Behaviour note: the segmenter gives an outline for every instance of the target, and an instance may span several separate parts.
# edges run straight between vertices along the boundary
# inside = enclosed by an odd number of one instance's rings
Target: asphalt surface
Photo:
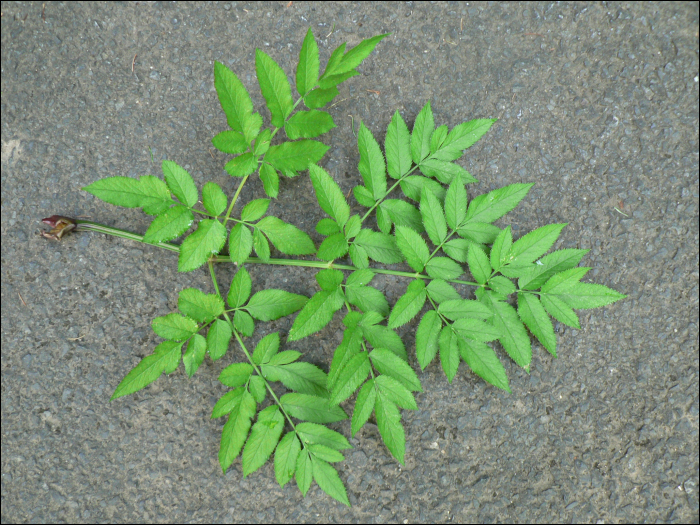
[[[599,522],[698,522],[698,3],[565,3],[505,4],[441,3],[155,3],[2,3],[2,522]],[[556,247],[591,248],[582,264],[593,267],[589,279],[629,295],[627,299],[606,308],[581,312],[581,331],[558,326],[558,360],[536,345],[530,375],[504,358],[513,394],[489,387],[462,367],[451,385],[436,363],[419,375],[426,392],[417,396],[419,411],[403,413],[407,437],[406,466],[400,468],[381,443],[376,426],[369,424],[356,438],[340,469],[353,508],[336,503],[314,485],[304,499],[293,482],[280,490],[270,463],[244,480],[238,459],[223,476],[216,458],[223,421],[208,418],[224,388],[215,378],[231,360],[207,361],[191,381],[181,368],[140,393],[110,404],[109,397],[123,376],[159,342],[149,327],[152,318],[175,309],[178,291],[189,286],[212,288],[206,270],[178,275],[173,253],[97,234],[75,234],[58,243],[39,238],[40,218],[56,214],[78,216],[143,233],[149,222],[139,210],[116,209],[79,189],[103,176],[161,174],[160,160],[171,159],[187,168],[199,184],[213,179],[231,193],[236,184],[222,169],[228,157],[213,150],[210,139],[227,126],[213,87],[213,60],[223,61],[238,74],[267,119],[255,78],[254,49],[263,48],[292,76],[303,37],[310,25],[320,44],[322,65],[336,45],[391,31],[360,68],[362,74],[343,84],[332,114],[338,126],[323,139],[332,146],[322,163],[346,192],[359,182],[355,129],[361,120],[380,138],[397,108],[410,126],[421,107],[431,99],[437,123],[452,126],[472,118],[499,118],[496,126],[459,162],[482,182],[469,187],[471,196],[515,182],[537,183],[522,204],[497,224],[512,224],[515,237],[548,223],[569,222]],[[270,211],[309,232],[321,216],[308,177],[285,181]],[[275,287],[309,295],[317,290],[312,269],[250,267],[255,289]],[[305,359],[327,368],[341,332],[338,318],[320,334],[289,346],[304,351]],[[394,301],[406,288],[403,279],[384,277],[376,284]],[[262,332],[289,330],[292,318],[262,326]],[[263,195],[259,182],[245,186],[244,201]],[[416,322],[400,331],[412,350]],[[349,437],[349,422],[334,427]]]

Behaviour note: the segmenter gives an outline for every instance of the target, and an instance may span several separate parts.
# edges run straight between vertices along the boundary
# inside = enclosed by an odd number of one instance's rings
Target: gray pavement
[[[2,522],[15,522],[665,522],[698,522],[698,3],[332,3],[285,3],[45,3],[2,3]],[[472,195],[517,182],[537,182],[526,200],[498,224],[512,224],[515,237],[548,223],[569,222],[557,247],[591,248],[584,262],[592,279],[630,296],[607,308],[581,312],[582,331],[558,326],[558,360],[535,344],[531,375],[504,359],[511,381],[512,395],[488,386],[461,368],[451,386],[436,363],[419,375],[425,391],[417,396],[419,412],[403,412],[407,438],[406,466],[400,468],[381,443],[376,427],[368,424],[339,468],[353,506],[347,509],[313,486],[304,500],[293,483],[280,490],[270,463],[244,480],[238,459],[223,476],[216,459],[223,420],[209,420],[212,406],[225,389],[215,378],[231,360],[207,361],[191,381],[181,368],[140,393],[110,404],[109,397],[123,376],[158,343],[149,321],[176,308],[177,291],[192,285],[211,289],[206,270],[180,275],[170,252],[96,234],[76,234],[57,244],[36,236],[40,218],[55,214],[78,216],[143,233],[149,221],[140,211],[112,207],[79,190],[103,176],[157,174],[162,158],[184,165],[200,184],[213,179],[229,191],[236,185],[222,169],[227,157],[212,148],[210,138],[227,127],[213,87],[213,60],[223,61],[237,73],[262,109],[254,71],[254,49],[263,48],[291,75],[308,26],[317,35],[323,64],[336,45],[391,31],[361,67],[362,75],[345,82],[332,114],[338,126],[324,140],[332,147],[322,163],[346,192],[358,183],[358,154],[350,123],[362,121],[380,138],[397,108],[410,125],[421,107],[431,99],[437,123],[451,126],[475,117],[500,119],[460,163],[482,182],[469,188]],[[285,181],[270,211],[310,232],[321,217],[307,176]],[[250,266],[255,288],[278,287],[310,296],[316,289],[312,270]],[[291,346],[326,369],[340,337],[337,319],[321,333]],[[377,284],[394,301],[406,288],[402,279],[384,277]],[[246,185],[244,200],[262,196],[260,183]],[[401,329],[408,348],[412,349],[416,323]],[[291,318],[262,327],[287,333]],[[335,427],[349,437],[349,422]]]

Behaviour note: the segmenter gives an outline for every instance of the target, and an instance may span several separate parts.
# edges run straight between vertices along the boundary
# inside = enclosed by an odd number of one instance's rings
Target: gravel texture
[[[600,522],[698,522],[698,3],[333,3],[284,3],[2,3],[2,522]],[[221,169],[228,156],[214,151],[209,139],[227,126],[213,87],[213,60],[221,60],[236,72],[267,119],[255,78],[254,49],[263,48],[293,77],[299,48],[309,25],[320,43],[322,65],[337,44],[391,32],[346,84],[331,112],[338,126],[323,139],[331,148],[322,163],[346,192],[358,183],[358,154],[351,128],[361,121],[380,138],[397,108],[410,125],[425,102],[431,99],[437,123],[452,126],[472,118],[499,118],[497,125],[459,162],[482,182],[469,187],[471,196],[515,182],[537,182],[522,204],[497,224],[511,224],[516,237],[548,223],[569,222],[556,246],[592,249],[584,260],[591,279],[627,294],[629,298],[606,308],[581,312],[582,331],[558,326],[559,358],[554,360],[537,344],[530,375],[504,358],[513,392],[509,395],[479,381],[462,366],[451,385],[436,363],[420,374],[425,393],[417,395],[419,411],[403,413],[407,437],[406,466],[400,468],[381,443],[376,426],[370,424],[351,441],[354,447],[338,467],[353,506],[347,509],[313,486],[304,500],[293,482],[280,490],[270,463],[244,480],[238,459],[223,476],[216,460],[222,421],[208,418],[224,387],[215,380],[229,359],[206,363],[191,381],[181,368],[140,393],[111,403],[108,398],[124,375],[158,343],[149,321],[176,308],[177,291],[192,285],[212,290],[206,270],[178,275],[173,253],[97,234],[75,234],[57,244],[37,236],[40,218],[55,214],[79,216],[142,233],[149,225],[144,214],[107,205],[79,189],[106,175],[161,175],[160,160],[171,159],[188,169],[199,185],[212,179],[231,192],[237,184]],[[270,211],[310,232],[320,217],[308,176],[285,181]],[[255,289],[275,287],[309,295],[317,290],[312,269],[250,267]],[[306,359],[326,368],[341,335],[338,318],[319,334],[290,346],[304,351]],[[393,302],[405,290],[405,280],[385,276],[376,282]],[[263,325],[258,335],[291,327],[291,318]],[[245,186],[243,201],[261,196],[260,182]],[[412,350],[416,322],[400,330]],[[349,437],[349,422],[335,426]]]

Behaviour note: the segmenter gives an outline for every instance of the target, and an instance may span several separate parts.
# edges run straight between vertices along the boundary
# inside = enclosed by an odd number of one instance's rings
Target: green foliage
[[[232,198],[217,184],[206,181],[201,190],[202,209],[197,206],[200,196],[195,179],[173,161],[162,162],[163,180],[149,175],[136,179],[118,176],[99,180],[83,188],[103,201],[128,208],[140,207],[154,218],[141,241],[158,246],[184,236],[179,248],[178,271],[189,273],[208,263],[216,292],[211,295],[190,287],[179,292],[178,311],[155,318],[151,328],[163,341],[128,373],[113,393],[112,400],[139,391],[165,373],[174,373],[181,357],[186,374],[191,377],[208,356],[215,361],[231,351],[232,362],[221,373],[218,380],[228,388],[212,409],[212,418],[225,417],[218,459],[224,472],[239,456],[244,477],[256,471],[273,456],[275,478],[282,487],[293,479],[304,496],[314,480],[328,495],[349,506],[346,490],[334,466],[350,446],[346,437],[326,426],[349,418],[342,404],[352,410],[351,431],[354,436],[373,415],[387,450],[403,464],[407,439],[401,422],[401,409],[418,410],[414,392],[422,392],[420,378],[396,328],[415,322],[415,358],[422,371],[437,359],[449,382],[458,378],[460,364],[493,386],[511,392],[502,357],[529,371],[533,352],[530,334],[552,355],[558,355],[553,320],[580,329],[576,310],[602,307],[626,297],[604,286],[580,281],[590,268],[577,267],[587,250],[552,249],[566,224],[545,225],[515,240],[511,228],[492,224],[525,198],[532,184],[517,183],[468,199],[466,185],[477,180],[455,161],[496,123],[493,119],[473,119],[449,129],[445,124],[436,128],[430,101],[418,112],[411,130],[397,110],[389,122],[382,145],[362,122],[357,133],[360,184],[353,188],[354,204],[328,172],[318,165],[329,147],[316,139],[336,126],[330,112],[319,111],[339,94],[337,85],[358,74],[356,69],[386,35],[373,36],[347,51],[345,43],[333,51],[322,74],[314,33],[309,29],[302,45],[295,77],[296,101],[286,74],[270,55],[256,49],[255,69],[272,127],[263,129],[263,121],[240,79],[220,61],[214,65],[214,84],[229,127],[211,140],[217,149],[232,156],[224,168],[239,184]],[[343,334],[326,374],[323,368],[300,360],[302,352],[286,349],[278,331],[261,338],[251,353],[243,339],[255,336],[256,324],[296,314],[286,342],[301,340],[321,331],[332,321],[342,311]],[[327,215],[315,227],[322,240],[318,248],[307,233],[267,212],[280,191],[279,176],[294,178],[307,169],[319,207]],[[316,267],[318,290],[309,298],[283,290],[256,290],[248,267],[254,263]],[[410,280],[393,306],[372,282],[378,272]],[[243,186],[257,171],[266,196],[235,207]],[[231,262],[238,266],[224,300],[214,270],[214,263]],[[274,249],[286,255],[315,255],[318,261],[272,259]],[[454,284],[473,286],[474,298],[461,297]],[[374,212],[379,232],[363,223]],[[385,269],[374,264],[401,264],[400,269]],[[367,209],[363,216],[352,213],[358,206]],[[283,127],[287,140],[274,140]],[[334,264],[342,257],[353,266]],[[393,193],[399,189],[413,204]],[[460,280],[467,273],[472,281]]]

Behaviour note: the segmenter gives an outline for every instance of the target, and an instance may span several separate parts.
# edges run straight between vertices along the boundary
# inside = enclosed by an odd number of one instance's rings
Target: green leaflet
[[[491,274],[492,268],[488,258],[483,251],[477,245],[473,244],[468,248],[467,257],[467,261],[470,271],[476,282],[483,284],[487,282]]]
[[[300,52],[299,61],[296,72],[296,87],[299,94],[303,97],[318,83],[320,63],[319,60],[319,51],[313,34],[311,28],[309,28],[303,42]]]
[[[484,320],[489,318],[493,315],[489,307],[478,301],[460,299],[454,300],[448,300],[441,302],[438,308],[438,312],[443,316],[450,320],[467,319],[479,319]]]
[[[324,460],[312,455],[311,458],[313,478],[324,492],[338,501],[349,507],[351,506],[344,486],[335,469]]]
[[[442,367],[450,383],[456,374],[459,364],[459,356],[457,342],[457,336],[451,326],[445,326],[441,331],[439,337],[439,350]]]
[[[213,409],[211,418],[214,419],[227,415],[241,403],[245,391],[247,390],[243,387],[239,387],[232,391],[230,391],[225,394],[218,400]]]
[[[356,399],[351,424],[351,431],[353,437],[367,421],[373,412],[376,400],[376,392],[374,384],[374,379],[370,379],[360,390]]]
[[[232,330],[229,323],[221,319],[216,319],[211,325],[207,334],[207,347],[212,360],[216,360],[222,357],[226,353],[230,341],[232,337]]]
[[[497,272],[507,260],[509,256],[512,243],[511,227],[509,226],[501,232],[494,241],[490,254],[490,266]]]
[[[377,371],[398,381],[406,388],[410,391],[415,391],[422,392],[422,388],[418,377],[411,367],[403,360],[397,357],[394,353],[384,349],[375,349],[369,354],[373,365]]]
[[[252,152],[247,152],[230,160],[224,167],[224,168],[231,176],[240,178],[245,177],[253,173],[258,168],[258,161]]]
[[[265,155],[264,161],[270,164],[276,169],[283,172],[289,170],[298,171],[302,171],[321,160],[328,149],[328,146],[315,140],[306,139],[293,142],[285,142],[279,145],[271,146]]]
[[[284,122],[291,112],[293,105],[290,86],[285,73],[279,65],[270,57],[260,49],[256,49],[255,62],[256,60],[256,71],[261,90],[271,114],[271,119],[273,126],[280,128],[284,126]]]
[[[430,277],[440,279],[447,280],[456,279],[462,275],[464,271],[460,265],[452,260],[445,257],[432,257],[428,262],[426,266],[426,271]]]
[[[406,177],[400,182],[400,186],[403,192],[406,197],[415,201],[420,201],[421,195],[424,187],[441,201],[444,201],[445,197],[446,191],[442,185],[434,180],[423,176],[412,175]]]
[[[245,88],[236,75],[223,64],[217,61],[214,68],[215,83],[215,87],[223,110],[226,115],[229,127],[236,131],[240,132],[244,132],[244,124],[252,114],[253,106],[249,96]]]
[[[232,262],[237,265],[242,265],[251,254],[253,247],[253,236],[248,228],[239,222],[231,230],[229,237],[229,253]]]
[[[375,378],[375,386],[378,390],[378,393],[385,396],[389,400],[401,408],[413,410],[417,410],[417,406],[412,393],[399,381],[388,375],[380,375]]]
[[[308,93],[304,98],[304,101],[307,107],[311,109],[317,109],[325,106],[336,97],[339,93],[338,89],[334,86],[326,89],[317,88]]]
[[[279,191],[279,177],[275,169],[270,164],[263,163],[260,167],[259,173],[261,181],[262,181],[264,190],[267,195],[272,198],[277,198]]]
[[[238,387],[247,383],[254,369],[249,363],[234,363],[225,368],[219,375],[218,380],[225,385],[234,388]],[[219,416],[211,416],[215,418]]]
[[[461,298],[453,286],[440,279],[433,279],[427,286],[427,290],[432,300],[438,303],[449,300],[460,300]]]
[[[281,252],[288,255],[303,255],[315,253],[316,250],[312,240],[307,234],[296,227],[272,216],[266,216],[256,224],[257,228],[264,233],[273,245]]]
[[[344,303],[342,290],[338,289],[331,291],[318,291],[306,304],[295,320],[293,325],[290,330],[288,340],[292,341],[301,339],[320,330],[330,322],[335,312],[341,308]]]
[[[375,311],[384,316],[388,315],[389,311],[389,305],[387,300],[383,294],[375,288],[367,286],[348,286],[345,291],[345,296],[349,303],[357,307],[364,312]]]
[[[304,296],[280,290],[270,289],[255,293],[248,303],[245,308],[252,317],[261,321],[268,321],[275,320],[300,310],[304,306],[309,299]]]
[[[168,208],[173,202],[166,184],[161,180],[151,176],[143,176],[139,179],[118,176],[101,179],[81,189],[108,203],[119,206],[130,208],[143,207],[145,212],[151,214],[158,214]]]
[[[330,236],[323,241],[318,250],[317,257],[322,260],[329,261],[342,257],[348,253],[349,245],[344,235],[340,233],[335,234]]]
[[[427,102],[417,116],[414,125],[411,137],[411,153],[412,159],[415,164],[420,164],[423,159],[430,153],[430,139],[434,129],[434,120],[430,102]]]
[[[216,149],[225,153],[236,155],[239,155],[243,153],[249,148],[249,144],[244,135],[238,131],[228,130],[218,134],[212,139],[212,143]]]
[[[424,188],[422,192],[420,203],[420,211],[424,227],[431,241],[435,245],[439,245],[444,241],[447,235],[447,225],[441,205],[436,196]]]
[[[284,487],[291,479],[296,469],[297,461],[301,448],[301,444],[293,431],[290,431],[282,438],[278,444],[275,452],[274,463],[275,476],[280,487]]]
[[[580,280],[590,268],[578,267],[566,270],[551,277],[541,288],[542,294],[549,298],[553,296],[562,301],[571,308],[586,309],[601,307],[612,303],[625,297],[627,297],[600,284],[580,283]]]
[[[309,489],[313,478],[312,475],[313,474],[312,469],[311,457],[308,449],[304,448],[300,453],[297,460],[295,479],[298,487],[303,496],[305,496]]]
[[[385,444],[393,456],[402,464],[404,464],[405,444],[405,433],[400,421],[401,416],[398,407],[388,397],[385,391],[377,389],[377,393],[375,405],[375,412],[378,428]]]
[[[445,215],[447,223],[452,230],[458,229],[462,224],[466,216],[467,204],[467,196],[464,182],[460,177],[454,179],[450,184],[445,196]]]
[[[387,33],[362,40],[359,44],[344,54],[344,55],[338,64],[334,66],[330,72],[335,75],[349,71],[359,66],[366,57],[368,57],[377,44],[389,34]],[[325,73],[324,76],[328,75],[331,64],[329,59],[329,64]]]
[[[462,155],[462,151],[468,148],[479,140],[497,120],[495,119],[476,119],[460,124],[452,129],[434,156],[435,158],[449,161],[457,159]]]
[[[126,375],[116,388],[110,400],[114,400],[120,397],[131,394],[140,390],[156,380],[163,372],[168,373],[172,373],[177,367],[181,354],[182,342],[166,341],[157,346],[152,354],[143,358],[139,364]]]
[[[429,258],[429,251],[425,241],[421,238],[419,234],[409,228],[397,226],[395,233],[396,244],[410,266],[417,272],[422,272]]]
[[[252,280],[249,274],[245,268],[241,267],[232,280],[227,298],[227,302],[231,308],[238,308],[244,304],[250,296],[252,288]]]
[[[261,369],[264,377],[271,381],[279,381],[288,388],[299,393],[323,397],[329,396],[326,388],[327,380],[326,374],[317,367],[309,363],[301,362],[294,362],[289,364],[279,365],[262,365]]]
[[[472,370],[477,375],[489,383],[510,393],[507,376],[503,366],[498,359],[494,351],[489,346],[484,343],[468,339],[459,339],[458,342],[459,351],[462,358]]]
[[[389,317],[387,326],[390,328],[397,328],[405,324],[415,317],[424,305],[426,297],[425,285],[421,279],[416,279],[409,284],[406,292],[396,303]]]
[[[387,130],[385,141],[385,149],[386,153],[387,169],[389,176],[395,179],[399,179],[406,174],[410,170],[412,163],[410,145],[410,137],[408,129],[398,110],[394,114]]]
[[[153,220],[144,237],[144,242],[155,244],[172,240],[182,235],[192,224],[194,220],[193,213],[187,208],[181,205],[177,205],[168,209]]]
[[[519,278],[518,287],[524,290],[534,290],[542,286],[551,276],[562,271],[576,267],[583,257],[590,250],[572,249],[563,249],[551,253],[540,260],[523,276]]]
[[[171,161],[165,160],[162,164],[162,168],[165,180],[171,192],[181,203],[190,208],[194,206],[198,200],[198,192],[195,184],[189,173],[183,168]]]
[[[420,165],[420,169],[426,176],[433,177],[444,184],[449,184],[455,181],[461,181],[460,184],[476,182],[478,181],[473,177],[463,168],[457,164],[435,159],[431,157],[423,161]]]
[[[235,329],[243,335],[248,337],[252,336],[254,331],[255,325],[253,318],[246,312],[241,310],[238,310],[234,313],[233,322]]]
[[[293,393],[289,393],[281,396],[280,401],[285,411],[295,418],[314,423],[331,423],[347,419],[347,414],[338,406],[332,406],[333,404],[328,398],[305,394]]]
[[[181,246],[178,262],[178,271],[182,272],[186,272],[194,270],[205,264],[211,255],[218,254],[226,240],[226,228],[216,220],[204,219],[199,222],[197,230],[188,236],[183,242]]]
[[[270,249],[268,241],[259,229],[255,228],[253,232],[253,246],[257,255],[262,260],[267,262],[270,258]]]
[[[194,320],[175,313],[171,313],[164,316],[155,318],[152,322],[152,328],[155,333],[164,339],[178,341],[186,340],[199,329],[198,325]]]
[[[383,212],[388,216],[388,220],[398,226],[408,227],[419,233],[424,231],[423,223],[420,212],[413,206],[407,202],[396,199],[387,199],[382,202],[377,210],[379,218],[379,213]],[[387,224],[387,228],[383,232],[388,234],[390,229],[390,224]]]
[[[580,329],[580,324],[577,316],[573,309],[555,295],[541,295],[540,300],[547,313],[553,317],[558,321],[573,328]]]
[[[198,322],[205,323],[221,315],[224,310],[224,304],[222,298],[215,294],[205,294],[199,290],[194,288],[188,288],[181,291],[178,298],[178,308],[182,313]]]
[[[259,413],[257,422],[253,425],[250,435],[246,443],[242,456],[242,468],[244,477],[260,468],[267,460],[274,450],[284,429],[284,417],[277,406],[272,405],[266,408]]]
[[[270,200],[268,199],[256,199],[246,204],[243,209],[241,213],[241,220],[247,222],[251,222],[255,221],[259,219],[266,213],[269,206]]]
[[[530,331],[551,354],[556,358],[556,338],[552,323],[544,308],[537,297],[528,293],[518,293],[518,307],[517,311],[520,318]]]
[[[279,332],[274,332],[262,338],[257,345],[252,356],[253,363],[257,365],[268,363],[277,352],[279,348],[280,341]]]
[[[360,352],[347,362],[338,375],[337,379],[334,383],[333,389],[331,395],[331,403],[336,405],[344,401],[353,394],[360,385],[366,380],[370,373],[370,366],[368,354],[365,352]]]
[[[432,154],[436,152],[440,147],[443,143],[448,133],[448,128],[446,125],[442,125],[434,130],[430,138],[430,153]]]
[[[202,190],[202,201],[205,209],[216,216],[220,215],[225,211],[228,200],[226,196],[218,184],[211,182],[204,183]]]
[[[567,224],[550,224],[537,229],[527,234],[515,242],[512,247],[510,253],[510,264],[516,265],[521,264],[530,263],[544,254],[550,249],[558,237],[561,231]]]
[[[316,138],[336,127],[336,126],[330,114],[323,111],[313,110],[308,111],[299,111],[292,116],[284,125],[285,132],[290,140],[296,140],[302,138]]]
[[[513,184],[476,197],[471,201],[467,210],[466,220],[470,222],[491,223],[513,209],[526,195],[533,184]]]
[[[385,161],[378,143],[374,138],[368,128],[367,129],[362,122],[358,134],[358,147],[360,155],[360,161],[358,165],[358,169],[362,177],[366,187],[370,192],[374,199],[381,199],[386,193],[386,172]]]
[[[350,215],[350,208],[339,186],[324,169],[312,164],[309,169],[309,173],[316,195],[320,207],[341,227],[345,225]]]
[[[321,289],[329,292],[337,289],[345,278],[342,272],[338,270],[328,269],[321,270],[317,273],[315,278]]]
[[[382,233],[366,229],[362,229],[355,238],[354,245],[364,250],[365,254],[374,260],[381,263],[388,264],[398,263],[403,261],[404,257],[394,241],[394,238]]]
[[[425,369],[433,360],[438,350],[438,339],[442,326],[442,322],[438,314],[435,310],[430,310],[424,314],[416,332],[416,356],[421,369]]]
[[[223,429],[219,453],[219,462],[223,472],[229,467],[239,454],[247,438],[251,425],[251,418],[255,415],[256,403],[252,396],[247,390],[243,390],[241,401],[233,408],[229,414],[228,420]]]
[[[352,448],[352,447],[343,435],[324,426],[313,423],[306,422],[296,425],[297,434],[304,444],[319,444],[339,451]]]
[[[183,356],[183,363],[188,377],[192,377],[203,361],[206,353],[206,339],[202,336],[198,334],[194,334],[188,343],[187,349]]]
[[[495,328],[500,333],[499,340],[510,357],[520,366],[528,372],[532,356],[530,339],[521,320],[518,316],[516,311],[513,307],[506,303],[501,301],[490,301],[494,315],[492,320]]]

